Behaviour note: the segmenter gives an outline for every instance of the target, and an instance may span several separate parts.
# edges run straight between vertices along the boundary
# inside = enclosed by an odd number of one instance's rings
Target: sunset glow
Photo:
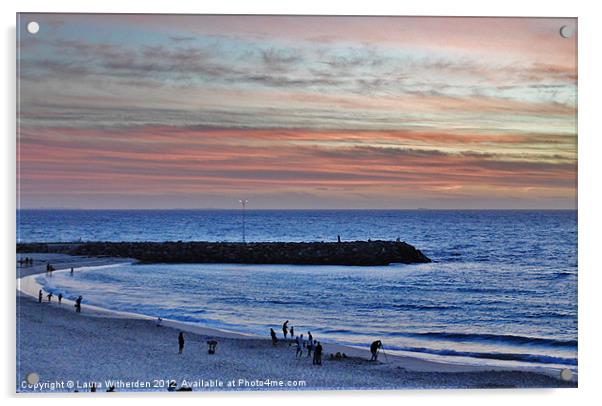
[[[559,36],[561,25],[577,26],[574,19],[494,18],[328,17],[20,14],[18,31],[19,89],[18,179],[21,208],[237,208],[239,197],[248,199],[253,208],[576,208],[577,88],[576,39]],[[28,21],[40,22],[40,32],[33,36],[24,29]]]

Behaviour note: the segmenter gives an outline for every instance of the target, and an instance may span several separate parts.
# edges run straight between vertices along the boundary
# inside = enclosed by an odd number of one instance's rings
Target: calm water
[[[265,335],[271,326],[279,333],[282,320],[289,319],[298,333],[310,331],[319,339],[363,346],[380,337],[388,350],[429,357],[489,364],[519,363],[577,367],[577,213],[573,211],[247,211],[246,216],[247,239],[255,241],[333,241],[339,233],[343,240],[400,238],[418,247],[436,262],[429,264],[376,267],[346,267],[227,265],[134,265],[77,273],[73,276],[59,273],[50,278],[38,277],[50,290],[72,296],[83,294],[87,303],[203,324],[212,327]],[[236,241],[242,238],[241,212],[227,211],[38,211],[18,212],[18,241],[131,240],[191,240]]]

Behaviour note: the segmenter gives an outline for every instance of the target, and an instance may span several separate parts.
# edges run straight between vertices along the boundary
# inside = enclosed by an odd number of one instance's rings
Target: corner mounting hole
[[[34,385],[38,383],[39,381],[39,377],[38,373],[34,372],[27,374],[26,380],[30,385]]]
[[[562,380],[566,381],[570,381],[572,379],[572,375],[573,375],[571,370],[567,368],[566,368],[562,370],[560,375]]]
[[[38,33],[40,28],[39,23],[35,21],[32,21],[27,24],[27,31],[31,34],[36,34]]]
[[[565,25],[564,25],[560,27],[559,32],[560,36],[563,38],[567,39],[572,37],[575,33],[575,28],[571,26]]]

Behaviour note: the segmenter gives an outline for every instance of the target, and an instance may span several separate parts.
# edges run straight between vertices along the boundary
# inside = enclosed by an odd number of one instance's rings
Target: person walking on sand
[[[314,355],[313,364],[316,365],[322,365],[322,353],[323,349],[321,343],[319,342],[317,342],[317,344],[315,348]]]
[[[178,341],[179,349],[178,354],[182,354],[184,346],[185,341],[184,339],[183,332],[180,332],[178,337]]]
[[[81,303],[83,299],[81,295],[75,300],[75,306],[74,304],[77,313],[81,313]]]
[[[299,335],[301,336],[297,336],[296,341],[297,346],[296,350],[296,354],[295,356],[296,358],[302,356],[304,344],[303,334]]]
[[[270,333],[272,341],[273,346],[276,346],[277,344],[277,337],[275,332],[272,327],[271,329],[270,327]]]
[[[383,348],[382,347],[382,342],[379,340],[377,340],[372,343],[370,347],[370,350],[372,354],[371,361],[377,361],[379,349]]]
[[[282,328],[283,334],[285,341],[287,338],[288,330],[288,326],[289,320],[286,320],[283,324]]]
[[[61,304],[63,295],[61,294],[63,293],[59,293],[58,298],[58,303]]]
[[[42,289],[40,289],[38,295],[38,302],[41,303],[42,303],[43,293]]]

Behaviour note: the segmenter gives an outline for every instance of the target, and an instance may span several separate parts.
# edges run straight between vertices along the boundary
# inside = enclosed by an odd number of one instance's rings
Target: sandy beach
[[[168,381],[175,380],[180,388],[184,383],[195,391],[218,390],[297,390],[342,389],[495,388],[535,387],[577,387],[576,377],[572,382],[560,381],[557,370],[530,371],[441,363],[416,358],[390,355],[371,363],[368,351],[324,342],[324,358],[321,366],[313,365],[305,351],[302,358],[295,358],[295,346],[281,340],[273,347],[267,331],[265,338],[215,330],[167,320],[159,328],[153,317],[113,312],[84,305],[81,314],[75,313],[72,302],[64,301],[60,306],[55,300],[39,304],[34,296],[37,288],[28,277],[45,271],[45,261],[49,261],[59,270],[64,269],[100,266],[127,261],[123,259],[75,257],[57,254],[23,254],[35,258],[37,266],[17,269],[18,284],[17,305],[17,392],[55,391],[62,392],[87,392],[94,381],[100,393],[113,383],[118,391],[167,391]],[[35,387],[26,383],[26,375],[33,372],[39,374],[39,382]],[[183,354],[178,354],[178,331],[183,331],[186,340]],[[208,355],[206,342],[212,339],[218,341],[216,354]],[[345,352],[347,359],[331,360],[330,353]],[[279,326],[274,324],[274,328],[281,337]]]

